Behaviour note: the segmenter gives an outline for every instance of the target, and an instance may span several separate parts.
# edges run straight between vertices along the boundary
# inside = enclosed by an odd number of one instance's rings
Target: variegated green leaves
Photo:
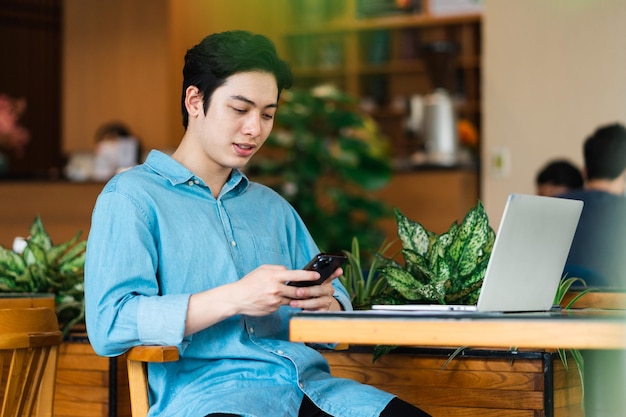
[[[61,244],[54,246],[40,219],[37,216],[30,229],[30,236],[26,241],[26,246],[21,254],[0,246],[0,292],[57,292],[57,290],[68,290],[78,283],[82,283],[82,276],[85,257],[85,251],[86,241],[79,241],[80,232],[71,239]]]
[[[402,243],[403,266],[389,258],[381,269],[381,273],[392,288],[405,299],[396,301],[407,303],[426,302],[474,304],[477,300],[495,238],[495,234],[489,223],[483,204],[479,203],[469,211],[461,224],[454,222],[448,231],[440,235],[427,230],[419,223],[409,219],[396,209],[396,218],[398,226],[398,235]]]
[[[58,245],[53,244],[49,235],[44,228],[41,219],[37,216],[30,228],[30,235],[21,254],[14,251],[0,246],[0,292],[19,293],[52,293],[56,295],[56,304],[61,324],[72,324],[82,319],[84,313],[83,309],[84,291],[83,287],[86,240],[79,240],[82,232],[78,232],[74,237],[67,241]]]

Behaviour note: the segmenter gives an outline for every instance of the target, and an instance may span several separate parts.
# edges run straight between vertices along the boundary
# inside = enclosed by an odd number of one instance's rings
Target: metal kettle
[[[450,96],[445,89],[435,89],[434,92],[424,97],[423,104],[423,115],[422,128],[427,161],[430,163],[444,165],[455,165],[458,161],[458,146],[457,122],[452,100]]]

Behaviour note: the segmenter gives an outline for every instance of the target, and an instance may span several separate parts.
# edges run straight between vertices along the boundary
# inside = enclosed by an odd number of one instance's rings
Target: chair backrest
[[[128,373],[129,387],[132,417],[146,417],[149,409],[149,405],[147,363],[152,362],[169,362],[178,360],[179,356],[178,349],[174,346],[137,346],[130,349],[126,354]]]
[[[53,413],[54,393],[58,353],[58,347],[62,342],[62,337],[55,312],[49,308],[16,308],[14,309],[0,309],[0,400],[2,405],[0,409],[0,417],[51,417]]]

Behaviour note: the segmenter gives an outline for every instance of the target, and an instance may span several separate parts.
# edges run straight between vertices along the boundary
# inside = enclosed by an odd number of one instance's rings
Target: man
[[[626,171],[626,127],[617,123],[599,127],[584,143],[584,170],[585,181],[583,190],[566,193],[560,197],[582,200],[584,204],[581,217],[568,258],[564,272],[570,277],[583,278],[588,287],[604,289],[626,289],[626,197],[624,196]],[[623,394],[623,388],[626,383],[626,352],[622,350],[582,351],[585,373],[585,415],[605,417],[622,416],[626,407],[626,398]]]
[[[584,182],[581,171],[573,164],[566,160],[557,159],[549,161],[538,173],[535,180],[536,190],[537,195],[546,196],[556,196],[564,193],[582,188]]]
[[[589,287],[617,288],[626,289],[626,199],[624,195],[626,170],[626,128],[619,123],[599,127],[584,143],[584,172],[585,180],[584,189],[563,194],[559,197],[581,200],[585,203],[564,271],[570,277],[582,277]]]
[[[172,157],[152,150],[145,163],[110,179],[96,202],[88,244],[85,275],[87,327],[91,343],[100,355],[117,356],[136,344],[178,345],[181,359],[174,363],[150,364],[151,415],[160,416],[356,417],[427,416],[420,410],[380,390],[348,380],[331,377],[327,363],[317,351],[303,344],[288,341],[288,319],[295,310],[320,311],[351,309],[348,294],[337,278],[343,272],[339,267],[324,284],[306,287],[288,286],[287,282],[316,280],[320,274],[300,269],[319,251],[297,213],[283,198],[268,188],[248,180],[241,170],[261,147],[271,131],[281,91],[292,84],[291,72],[267,38],[238,30],[211,35],[187,52],[183,72],[182,110],[185,133]]]

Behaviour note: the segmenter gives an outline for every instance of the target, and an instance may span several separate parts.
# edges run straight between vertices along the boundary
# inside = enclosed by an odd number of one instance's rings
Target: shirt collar
[[[145,165],[169,181],[172,185],[176,185],[186,183],[190,181],[199,180],[204,186],[204,182],[192,172],[170,156],[158,150],[151,150],[146,159]],[[238,195],[243,192],[249,187],[249,180],[240,170],[233,170],[222,191],[222,195],[231,190],[235,190]]]
[[[228,180],[223,188],[222,193],[224,195],[231,190],[237,195],[242,193],[248,188],[249,184],[249,180],[241,171],[237,170],[233,170]]]

